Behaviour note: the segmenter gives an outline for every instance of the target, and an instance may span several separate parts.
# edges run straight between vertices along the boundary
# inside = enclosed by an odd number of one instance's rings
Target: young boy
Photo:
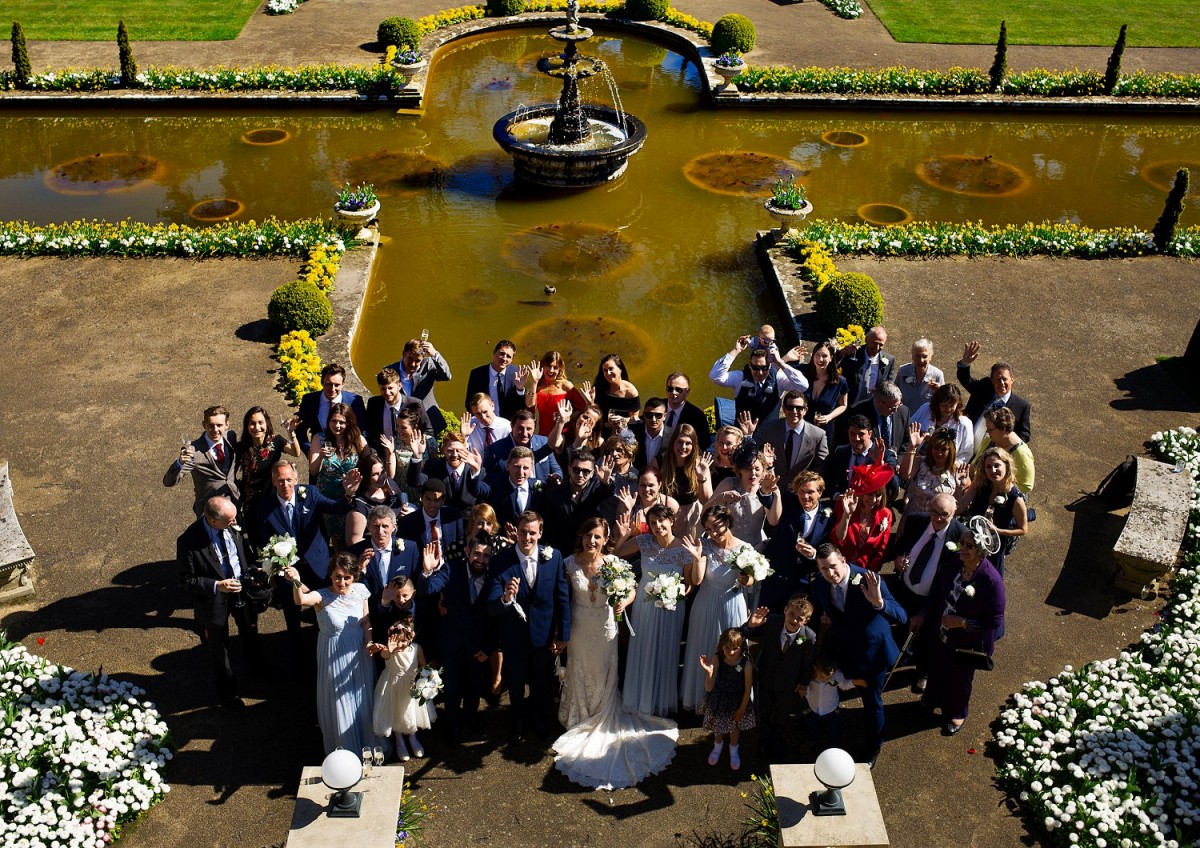
[[[857,683],[846,679],[836,667],[832,657],[823,653],[814,660],[806,695],[809,711],[805,717],[808,739],[809,751],[814,757],[827,748],[840,746],[841,729],[839,711],[841,690],[853,689]]]
[[[754,692],[758,718],[760,751],[773,762],[791,762],[797,748],[790,736],[796,722],[792,717],[800,714],[815,652],[815,635],[807,625],[814,607],[804,594],[796,594],[789,599],[782,615],[770,615],[766,607],[756,608],[743,629],[748,634],[752,631],[758,646]]]

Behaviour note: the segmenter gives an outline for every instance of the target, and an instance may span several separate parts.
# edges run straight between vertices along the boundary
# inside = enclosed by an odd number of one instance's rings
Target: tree
[[[1163,213],[1156,223],[1152,232],[1152,236],[1156,249],[1161,253],[1165,252],[1174,237],[1179,218],[1183,209],[1183,202],[1189,188],[1190,174],[1188,168],[1179,168],[1176,173],[1172,187],[1167,197]]]
[[[122,18],[119,22],[117,40],[119,50],[121,83],[122,87],[130,88],[136,86],[137,68],[129,40],[127,28]]]
[[[1001,89],[1006,72],[1007,52],[1006,21],[1001,21],[994,61],[989,72],[990,84],[992,90],[997,92]]]
[[[1118,38],[1110,55],[1106,69],[1103,88],[1104,93],[1111,95],[1114,91],[1119,78],[1122,58],[1126,43],[1126,36],[1128,25],[1124,23],[1121,27]]]
[[[12,60],[15,70],[14,75],[16,86],[23,89],[28,87],[31,70],[25,35],[22,27],[19,22],[13,21],[11,36],[12,44]]]

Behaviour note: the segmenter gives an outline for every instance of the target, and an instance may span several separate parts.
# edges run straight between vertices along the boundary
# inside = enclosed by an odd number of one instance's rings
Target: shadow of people
[[[1141,410],[1176,411],[1194,413],[1200,410],[1200,404],[1184,390],[1161,364],[1157,363],[1137,369],[1114,379],[1114,386],[1125,395],[1110,401],[1111,408],[1122,411]]]
[[[1125,518],[1110,511],[1108,505],[1099,498],[1088,495],[1082,495],[1065,508],[1074,515],[1072,532],[1063,566],[1046,599],[1046,603],[1067,613],[1077,613],[1098,619],[1106,617],[1122,598],[1111,585],[1117,569],[1113,548],[1124,526]]]

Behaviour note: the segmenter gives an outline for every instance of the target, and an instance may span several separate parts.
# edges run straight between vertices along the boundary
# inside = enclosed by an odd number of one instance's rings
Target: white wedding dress
[[[588,787],[608,790],[634,786],[647,776],[661,772],[674,757],[679,730],[674,721],[629,710],[623,705],[618,688],[617,626],[603,592],[593,585],[572,556],[565,564],[572,600],[571,639],[568,648],[565,686],[559,713],[560,721],[569,729],[554,742],[555,766],[573,782]]]

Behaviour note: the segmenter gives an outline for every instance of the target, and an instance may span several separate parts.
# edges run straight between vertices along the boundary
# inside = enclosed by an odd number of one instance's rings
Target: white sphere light
[[[358,756],[351,751],[339,748],[329,754],[324,760],[321,767],[322,780],[326,786],[335,791],[345,791],[356,785],[362,778],[363,766]]]
[[[851,755],[843,749],[837,748],[828,748],[818,756],[814,765],[814,774],[821,783],[828,787],[839,789],[846,787],[853,782],[855,775],[855,764]]]

